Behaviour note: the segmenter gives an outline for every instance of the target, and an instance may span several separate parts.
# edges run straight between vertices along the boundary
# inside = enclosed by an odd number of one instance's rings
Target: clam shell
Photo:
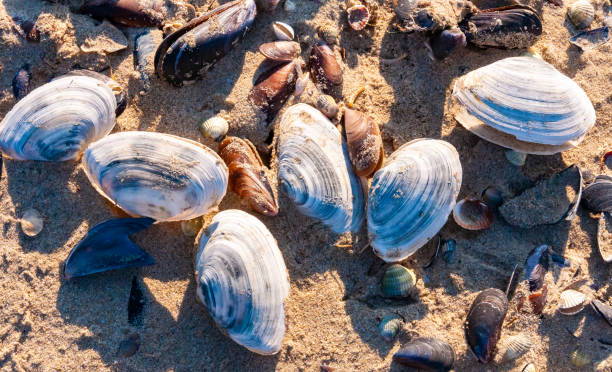
[[[348,158],[348,151],[337,128],[319,111],[306,104],[297,104],[287,109],[280,121],[278,128],[278,161],[279,181],[285,192],[301,213],[320,220],[335,232],[357,231],[363,222],[365,200],[360,180],[353,173]]]
[[[413,271],[399,264],[393,264],[386,269],[382,280],[381,287],[384,297],[397,298],[410,297],[415,292],[416,276]]]
[[[525,365],[521,371],[522,372],[537,372],[537,369],[533,363],[529,363]]]
[[[390,342],[394,340],[397,334],[402,327],[402,321],[400,317],[394,314],[389,314],[384,316],[381,321],[379,325],[379,330],[382,336],[386,341]]]
[[[580,143],[588,131],[595,124],[595,111],[585,92],[569,78],[562,74],[549,64],[538,58],[530,56],[506,58],[475,70],[461,77],[456,81],[453,91],[455,117],[465,128],[484,139],[504,147],[528,154],[552,154],[569,149]]]
[[[203,232],[199,242],[199,250],[196,259],[197,294],[216,322],[237,343],[256,353],[266,355],[275,354],[280,350],[285,332],[285,317],[284,302],[289,293],[289,281],[284,261],[276,241],[265,225],[256,218],[242,211],[236,210],[226,210],[215,215],[210,224]]]
[[[384,159],[384,152],[381,135],[377,124],[367,115],[359,111],[346,108],[344,114],[344,124],[351,162],[356,175],[363,177],[368,177],[381,167]]]
[[[310,59],[310,67],[312,75],[317,84],[325,93],[329,93],[336,86],[340,86],[343,82],[342,69],[332,49],[326,43],[319,43],[313,47]]]
[[[603,155],[602,160],[602,164],[610,170],[612,170],[612,151],[608,151]]]
[[[605,212],[612,213],[612,177],[607,175],[600,175],[596,177],[595,181],[584,189],[582,199],[587,208],[596,212]]]
[[[612,215],[607,212],[603,212],[599,219],[597,233],[597,242],[599,251],[602,258],[605,262],[610,263],[612,262]]]
[[[293,28],[289,25],[285,23],[276,21],[272,25],[272,29],[277,39],[283,41],[290,41],[294,39],[295,35]]]
[[[533,345],[533,341],[529,337],[524,334],[520,334],[508,337],[504,342],[502,355],[502,361],[511,361],[519,358],[530,350]]]
[[[427,370],[441,372],[447,372],[451,370],[453,366],[455,357],[455,352],[447,342],[433,338],[428,338],[420,337],[412,340],[405,346],[393,355],[393,360],[398,363],[412,367]]]
[[[42,230],[44,225],[44,221],[42,215],[35,209],[31,208],[26,210],[19,221],[22,230],[24,234],[30,237],[33,237],[39,234]]]
[[[275,61],[283,62],[287,62],[291,61],[299,56],[301,52],[301,49],[299,43],[292,41],[275,41],[277,42],[263,43],[259,48],[260,53],[268,59]]]
[[[568,17],[575,26],[579,29],[584,29],[589,27],[593,20],[595,12],[594,8],[589,1],[585,0],[578,0],[569,6],[567,12]]]
[[[158,133],[133,131],[113,134],[91,145],[84,154],[82,164],[88,178],[96,190],[103,196],[132,216],[150,217],[157,221],[178,221],[192,219],[202,215],[218,205],[226,192],[228,180],[228,170],[220,157],[212,150],[196,142],[170,135]]]
[[[105,136],[110,132],[115,124],[116,99],[111,88],[99,80],[88,76],[65,76],[56,79],[34,90],[15,105],[0,123],[0,148],[4,154],[18,160],[62,161],[76,159],[88,144]]]
[[[573,315],[578,313],[584,308],[587,297],[582,293],[575,290],[570,289],[562,292],[560,296],[558,308],[559,313],[566,315]]]
[[[376,254],[387,262],[400,261],[410,256],[420,248],[443,227],[453,209],[461,185],[462,169],[458,154],[454,147],[446,141],[428,139],[418,139],[403,145],[390,156],[383,167],[374,174],[368,197],[368,229],[372,245]]]
[[[213,139],[215,141],[220,141],[224,138],[227,133],[229,129],[229,123],[223,117],[217,116],[213,116],[202,123],[199,128],[200,131],[203,136]]]
[[[489,228],[493,222],[493,214],[491,208],[481,200],[472,198],[464,198],[456,204],[453,210],[453,218],[458,225],[468,230],[481,230]]]
[[[350,26],[353,30],[359,31],[365,28],[369,21],[370,17],[370,13],[367,7],[364,5],[358,4],[360,5],[355,5],[347,9],[347,14],[348,22]]]

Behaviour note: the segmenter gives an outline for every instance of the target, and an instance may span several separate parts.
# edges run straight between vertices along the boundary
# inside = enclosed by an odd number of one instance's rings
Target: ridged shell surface
[[[339,131],[321,112],[306,104],[298,104],[287,109],[279,124],[278,148],[278,160],[279,180],[285,192],[303,214],[319,219],[337,233],[358,230],[363,221],[365,197],[360,180],[353,173],[348,156],[348,151]]]
[[[289,281],[284,261],[276,241],[264,224],[248,213],[238,210],[226,210],[216,215],[209,226],[204,230],[199,243],[199,250],[196,260],[197,293],[218,325],[237,343],[256,353],[267,355],[277,353],[280,349],[285,332],[285,319],[284,302],[289,292]]]
[[[509,361],[514,360],[519,358],[530,350],[533,344],[533,342],[530,338],[523,334],[519,334],[517,335],[508,337],[504,342],[504,349],[502,359],[504,361]]]
[[[85,173],[96,190],[130,215],[150,217],[158,221],[177,221],[191,219],[202,215],[218,205],[226,192],[228,181],[228,170],[223,161],[214,151],[198,143],[180,137],[158,133],[134,131],[113,134],[91,145],[84,154],[82,162]]]
[[[594,18],[595,11],[593,7],[589,1],[585,0],[578,0],[569,6],[567,12],[568,17],[575,26],[580,29],[588,28],[592,22]]]
[[[584,308],[587,297],[582,293],[575,290],[570,289],[562,292],[560,296],[558,309],[561,314],[568,315],[573,315],[579,312]]]
[[[582,141],[587,132],[595,124],[595,112],[592,104],[584,91],[572,80],[558,71],[551,65],[538,58],[531,56],[507,58],[475,70],[459,78],[455,83],[453,94],[456,104],[453,111],[458,122],[470,131],[482,138],[499,145],[520,152],[534,154],[552,154],[572,148]]]
[[[7,155],[18,160],[63,161],[76,158],[90,143],[103,137],[109,133],[115,124],[116,99],[111,89],[100,80],[86,76],[66,76],[52,81],[34,90],[16,104],[0,123],[0,149]]]
[[[419,139],[407,143],[398,148],[387,160],[385,165],[374,174],[368,198],[368,228],[372,245],[376,254],[387,262],[400,261],[410,256],[420,248],[440,230],[446,222],[455,205],[462,181],[462,169],[457,150],[448,142],[430,139]]]

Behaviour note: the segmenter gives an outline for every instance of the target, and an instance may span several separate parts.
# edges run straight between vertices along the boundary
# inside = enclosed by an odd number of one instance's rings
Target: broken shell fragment
[[[581,32],[573,36],[568,41],[583,51],[593,50],[601,46],[609,41],[609,27],[605,26],[607,27],[603,27],[591,30]]]
[[[346,108],[344,112],[344,124],[351,163],[352,163],[355,174],[361,177],[369,177],[382,166],[384,159],[384,150],[381,135],[377,124],[368,115],[356,110]]]
[[[454,85],[453,94],[453,110],[456,120],[471,132],[486,140],[521,153],[549,155],[572,148],[582,141],[588,131],[595,124],[595,112],[592,104],[584,91],[573,81],[539,58],[531,56],[506,58],[475,70],[459,78]],[[547,104],[541,105],[544,100]]]
[[[273,67],[259,76],[249,94],[248,98],[250,102],[265,113],[269,122],[273,120],[276,115],[289,97],[294,91],[298,75],[296,68],[299,62],[294,61]]]
[[[343,81],[342,68],[333,51],[326,43],[319,43],[313,47],[310,59],[310,67],[312,75],[316,82],[318,87],[325,93],[330,93],[334,87],[341,85]]]
[[[458,225],[468,230],[481,230],[489,228],[493,222],[493,214],[491,208],[481,200],[473,198],[464,198],[456,204],[453,210],[453,218]]]
[[[603,260],[608,263],[612,263],[612,215],[608,212],[603,212],[599,218],[597,233],[597,241],[598,249]]]
[[[283,62],[289,62],[300,56],[301,50],[299,43],[292,41],[276,41],[274,42],[266,43],[262,44],[259,48],[260,53],[266,58],[274,61]]]
[[[100,80],[89,76],[80,76],[68,74],[54,80],[34,90],[15,105],[0,123],[0,148],[3,153],[17,160],[64,161],[77,158],[90,143],[107,135],[115,125],[117,102],[113,90]]]
[[[526,161],[527,155],[526,153],[518,152],[511,149],[506,149],[504,153],[506,158],[509,162],[515,166],[520,167],[524,165]]]
[[[250,141],[236,137],[226,137],[219,146],[219,154],[226,164],[229,170],[229,188],[241,197],[254,211],[267,216],[276,216],[278,213],[278,207],[276,203],[272,189],[268,180],[264,166],[254,146]]]
[[[137,246],[129,239],[129,235],[148,228],[155,220],[148,218],[123,218],[109,220],[98,224],[89,230],[87,234],[71,251],[63,267],[63,275],[67,279],[89,275],[110,270],[151,265],[155,263],[154,259],[146,252]]]
[[[213,140],[218,142],[222,140],[228,132],[229,128],[229,123],[222,117],[217,115],[210,118],[206,120],[201,124],[199,128],[200,132],[204,137],[209,138]]]
[[[529,228],[539,225],[548,224],[554,224],[564,220],[571,221],[574,217],[582,195],[582,175],[579,166],[573,165],[568,168],[554,175],[550,178],[540,181],[533,187],[526,190],[521,194],[505,202],[499,210],[505,221],[514,226]]]
[[[397,315],[393,314],[389,314],[384,316],[381,321],[379,325],[379,330],[382,336],[385,340],[389,342],[393,341],[402,327],[402,322],[401,318]]]
[[[216,322],[232,340],[253,352],[264,355],[276,354],[280,350],[285,333],[285,317],[284,302],[289,293],[289,281],[284,261],[276,241],[265,225],[256,218],[245,212],[238,210],[226,210],[216,214],[208,227],[204,229],[199,242],[199,251],[196,257],[196,269],[197,295]]]
[[[368,231],[375,254],[388,262],[400,261],[410,256],[429,241],[445,224],[454,207],[461,184],[462,176],[462,169],[458,153],[450,143],[441,140],[425,139],[417,139],[403,145],[390,155],[383,167],[374,174],[368,197]]]
[[[517,335],[508,337],[504,340],[502,348],[502,362],[511,361],[515,360],[519,358],[530,350],[533,345],[533,341],[528,337],[524,334],[519,334]]]
[[[484,289],[476,298],[469,309],[465,324],[465,335],[468,344],[475,355],[481,363],[486,363],[491,360],[495,352],[496,345],[500,337],[502,325],[508,309],[508,303],[506,295],[501,290],[494,288]]]
[[[25,97],[29,93],[30,89],[30,81],[31,77],[30,66],[29,64],[24,64],[17,72],[14,77],[12,81],[12,88],[15,99],[19,100]]]
[[[316,103],[317,109],[323,113],[327,118],[331,119],[335,118],[338,114],[339,108],[333,97],[324,94],[319,96]]]
[[[586,207],[591,210],[597,212],[605,212],[612,213],[612,177],[605,175],[600,175],[595,178],[595,181],[585,188],[583,194],[583,200]]]
[[[327,44],[332,45],[336,44],[338,42],[339,34],[338,30],[336,26],[328,25],[325,25],[318,27],[317,32],[318,34]]]
[[[31,208],[26,210],[20,220],[20,225],[22,230],[24,234],[30,237],[33,237],[37,235],[42,231],[43,227],[43,219],[41,215],[37,210]]]
[[[256,8],[254,0],[236,0],[222,5],[189,22],[178,30],[167,36],[158,47],[154,59],[157,75],[163,77],[176,86],[181,86],[184,82],[195,80],[211,68],[215,63],[229,52],[234,46],[240,42],[253,23],[256,15]]]
[[[385,297],[392,298],[401,298],[410,297],[415,293],[416,277],[413,271],[399,264],[391,264],[385,271],[381,285],[382,292]]]
[[[276,21],[272,25],[272,29],[277,39],[277,40],[286,41],[291,41],[294,39],[295,35],[293,28],[289,25],[285,23]]]
[[[591,363],[591,360],[589,356],[583,351],[579,349],[576,349],[571,355],[570,359],[571,359],[573,365],[578,368],[581,368]]]
[[[525,263],[525,275],[528,280],[529,286],[529,290],[533,292],[541,289],[543,286],[545,275],[549,267],[549,251],[550,247],[547,245],[541,245],[530,252]]]
[[[528,297],[528,299],[533,309],[533,313],[537,315],[541,314],[544,309],[546,305],[547,295],[548,290],[545,284],[540,291],[531,293]]]
[[[455,28],[444,30],[433,35],[425,44],[428,49],[430,58],[434,60],[441,60],[447,57],[458,47],[465,47],[467,44],[465,34],[460,29],[455,27]]]
[[[582,293],[575,290],[570,289],[562,292],[560,296],[558,308],[559,313],[566,315],[574,315],[580,312],[584,308],[587,297]]]
[[[149,29],[139,34],[135,37],[134,58],[135,66],[140,74],[140,80],[142,83],[144,92],[148,92],[151,87],[151,80],[155,72],[154,60],[155,50],[162,40],[162,31],[155,29]]]
[[[598,314],[602,316],[605,321],[610,325],[612,326],[612,307],[596,299],[591,300],[591,304],[593,308]]]
[[[449,264],[453,262],[453,258],[456,251],[456,241],[452,239],[448,239],[450,240],[444,240],[442,243],[442,256],[445,262]]]
[[[526,48],[532,45],[542,33],[542,23],[535,10],[527,6],[519,5],[512,5],[503,7],[481,10],[466,17],[459,25],[461,29],[465,34],[468,42],[483,47],[495,47],[511,49],[518,48]]]
[[[569,6],[567,11],[567,15],[571,22],[579,29],[585,29],[589,27],[592,22],[594,18],[595,12],[594,8],[588,0],[578,0]]]
[[[403,365],[421,369],[439,372],[447,372],[451,370],[453,366],[455,357],[455,352],[447,342],[433,338],[426,338],[420,337],[412,340],[405,346],[398,351],[393,356],[393,361]]]
[[[365,28],[368,23],[370,19],[370,13],[368,8],[365,5],[359,4],[351,7],[347,9],[347,16],[349,25],[354,31],[359,31]]]
[[[360,180],[353,172],[348,157],[348,151],[339,131],[320,111],[306,104],[296,104],[287,109],[281,119],[278,128],[278,166],[279,182],[287,195],[293,202],[301,213],[320,220],[337,233],[357,231],[363,222],[365,206],[364,190]]]
[[[95,18],[109,18],[112,22],[129,27],[160,27],[165,19],[167,10],[164,0],[88,0],[79,8],[82,13],[90,14]]]
[[[220,157],[212,150],[196,142],[172,135],[150,132],[131,131],[113,134],[89,146],[82,159],[83,170],[96,190],[103,196],[132,216],[150,217],[158,221],[177,221],[188,220],[200,216],[217,207],[226,192],[228,180],[228,170]]]

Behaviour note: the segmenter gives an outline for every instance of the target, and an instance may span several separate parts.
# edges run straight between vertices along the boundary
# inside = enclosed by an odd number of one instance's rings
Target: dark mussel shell
[[[12,85],[13,93],[16,99],[19,100],[26,96],[30,90],[30,81],[31,77],[30,66],[29,64],[25,64],[18,70],[14,77],[12,81]]]
[[[530,252],[525,263],[525,274],[529,284],[530,291],[535,291],[540,290],[543,286],[545,275],[549,267],[549,245],[541,245]]]
[[[249,101],[267,114],[268,121],[271,121],[295,89],[295,85],[297,80],[298,74],[296,68],[298,62],[292,61],[272,68],[261,75],[256,81],[248,97]]]
[[[156,51],[155,58],[156,73],[160,77],[164,77],[175,86],[181,86],[183,82],[195,80],[213,66],[217,61],[228,53],[244,36],[251,27],[255,19],[256,13],[256,8],[254,0],[239,0],[230,2],[218,7],[191,21],[165,38]]]
[[[38,42],[40,41],[40,30],[38,30],[34,21],[26,19],[25,20],[19,17],[16,17],[12,19],[21,28],[25,35],[27,41]]]
[[[612,213],[612,177],[605,175],[599,175],[592,184],[586,187],[583,191],[582,199],[586,207],[596,212],[605,212]]]
[[[90,14],[95,18],[107,18],[114,23],[129,27],[157,27],[161,26],[166,15],[166,9],[164,0],[88,0],[79,8],[82,13]]]
[[[229,185],[230,189],[240,196],[241,199],[247,202],[252,209],[261,214],[268,216],[276,216],[278,213],[278,208],[262,162],[254,146],[250,141],[236,137],[227,137],[220,143],[219,150],[219,154],[226,164],[229,170]]]
[[[134,62],[136,68],[140,74],[140,79],[143,85],[143,88],[145,92],[150,90],[151,86],[151,78],[154,73],[154,53],[157,47],[160,43],[162,39],[162,31],[155,29],[150,29],[138,34],[135,39],[134,54]]]
[[[469,15],[458,25],[465,34],[468,42],[483,47],[495,47],[512,49],[517,48],[526,48],[533,44],[542,33],[542,23],[535,10],[529,7],[520,5],[513,5],[485,10]]]
[[[398,363],[412,367],[430,371],[442,372],[446,372],[452,369],[455,357],[455,352],[447,342],[433,338],[428,338],[420,337],[413,340],[408,344],[393,355],[393,360]]]
[[[612,170],[612,151],[608,151],[603,155],[602,160],[602,165],[606,167],[611,170]]]
[[[496,346],[501,334],[501,328],[508,309],[508,303],[506,295],[501,290],[494,288],[490,288],[484,290],[477,296],[469,310],[465,324],[465,333],[467,342],[473,352],[481,363],[487,363],[492,359]]]
[[[137,246],[129,239],[129,235],[147,228],[155,221],[149,218],[123,218],[109,220],[99,224],[90,229],[87,234],[71,251],[65,263],[63,270],[64,277],[68,279],[116,269],[151,265],[155,263],[154,259],[146,252]]]
[[[310,66],[311,72],[317,84],[325,93],[329,94],[335,86],[339,86],[343,83],[342,68],[333,51],[326,43],[319,43],[313,47],[310,58]]]
[[[494,186],[489,186],[482,192],[481,197],[483,201],[493,209],[497,209],[503,202],[503,195],[501,190]]]
[[[429,51],[430,57],[435,60],[441,60],[447,57],[458,47],[465,47],[467,43],[465,35],[459,28],[452,28],[435,33],[425,44]]]
[[[80,69],[78,70],[73,70],[66,74],[62,75],[58,77],[75,76],[86,76],[94,78],[99,80],[108,85],[111,89],[115,95],[116,101],[117,106],[115,112],[117,118],[125,109],[127,105],[127,92],[115,81],[111,78],[105,75],[91,70]]]
[[[569,42],[584,51],[595,49],[608,42],[610,37],[609,34],[609,27],[605,26],[596,29],[584,31],[577,34],[573,36],[569,39]]]
[[[594,310],[598,313],[612,326],[612,307],[596,299],[591,300],[591,304]]]
[[[601,214],[599,219],[597,231],[597,241],[598,249],[603,260],[607,263],[612,263],[612,214],[605,212]]]
[[[384,152],[381,135],[377,124],[367,115],[359,111],[346,108],[344,115],[344,123],[350,159],[356,174],[361,177],[368,177],[381,167],[384,159]]]
[[[259,48],[260,53],[268,59],[275,61],[282,62],[289,62],[298,57],[301,53],[301,49],[299,43],[292,41],[277,41],[273,42],[267,43],[262,44]]]

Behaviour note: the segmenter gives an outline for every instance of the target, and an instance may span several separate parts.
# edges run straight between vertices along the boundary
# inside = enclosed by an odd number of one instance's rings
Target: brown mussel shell
[[[467,197],[463,199],[456,204],[453,210],[453,217],[456,223],[463,228],[469,230],[481,230],[489,228],[493,222],[493,213],[490,207],[486,203],[479,199]]]
[[[297,62],[293,61],[272,68],[264,73],[256,80],[254,85],[250,92],[248,98],[251,103],[267,114],[268,121],[271,121],[292,93],[294,91],[298,75],[296,70]]]
[[[469,309],[465,324],[465,334],[467,342],[473,352],[481,363],[486,363],[490,361],[494,354],[496,346],[501,334],[501,328],[508,309],[508,303],[506,295],[501,290],[494,288],[484,289],[476,298]]]
[[[256,14],[256,8],[254,0],[236,0],[222,5],[191,21],[165,38],[156,50],[154,61],[157,75],[165,78],[175,86],[180,86],[186,81],[196,80],[208,70],[220,59],[228,53],[244,36],[253,24]]]
[[[459,26],[466,36],[468,42],[483,47],[494,47],[511,49],[518,48],[526,48],[532,45],[542,33],[542,24],[540,19],[535,10],[529,7],[520,5],[513,5],[503,7],[484,10],[480,11],[469,16],[460,23]]]
[[[384,159],[384,153],[381,135],[378,126],[370,117],[359,111],[346,108],[344,114],[344,123],[350,159],[357,176],[364,177],[368,177],[381,167]]]
[[[318,85],[325,93],[329,93],[335,86],[339,86],[343,83],[342,69],[332,49],[326,43],[320,43],[313,47],[310,58],[310,67],[312,75]]]
[[[281,62],[289,62],[298,57],[301,53],[301,49],[299,43],[291,41],[275,41],[277,42],[263,43],[259,48],[260,53],[265,57],[270,60]]]
[[[88,0],[81,6],[80,11],[83,13],[90,14],[95,18],[107,18],[114,23],[124,26],[131,27],[160,27],[162,24],[166,15],[166,9],[164,0]]]
[[[455,352],[447,342],[433,338],[420,337],[412,340],[405,346],[396,352],[393,356],[393,360],[398,363],[412,367],[429,371],[443,372],[447,372],[451,370],[453,366],[455,357]]]
[[[265,168],[254,146],[250,141],[236,137],[227,137],[220,143],[219,150],[219,154],[226,164],[229,170],[229,187],[233,191],[255,211],[263,215],[270,216],[276,216],[278,213],[278,207],[274,198],[273,192],[266,175]]]
[[[546,305],[547,295],[548,290],[545,284],[540,291],[534,292],[529,295],[528,299],[532,307],[533,313],[537,315],[541,314],[544,309]]]

